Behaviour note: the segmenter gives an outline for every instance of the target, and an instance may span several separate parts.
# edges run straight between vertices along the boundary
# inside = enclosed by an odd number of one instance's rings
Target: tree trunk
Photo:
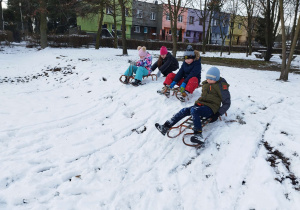
[[[289,56],[287,64],[286,61],[286,42],[285,27],[284,23],[283,4],[283,0],[280,0],[280,15],[281,19],[282,37],[282,67],[280,76],[279,80],[287,81],[291,63],[296,45],[297,41],[297,38],[299,34],[300,28],[300,16],[299,14],[298,21],[296,28],[295,33],[291,47]]]
[[[232,40],[233,32],[234,28],[230,22],[231,26],[230,24],[230,35],[229,46],[228,50],[229,48],[228,55],[232,54],[231,53]]]
[[[40,40],[41,48],[43,49],[47,47],[47,15],[46,16],[47,8],[47,4],[46,0],[41,0],[40,3],[40,19],[41,17],[40,24]]]
[[[114,48],[117,48],[118,47],[118,43],[117,30],[117,26],[116,28],[117,24],[116,26],[117,22],[116,19],[116,15],[114,15],[114,23],[115,27],[114,40]]]
[[[126,32],[126,22],[125,9],[124,0],[119,0],[119,3],[121,7],[122,19],[122,43],[123,55],[128,55],[127,48]]]
[[[266,36],[266,40],[267,48],[266,55],[264,59],[266,60],[264,61],[269,61],[271,57],[273,45],[273,30],[271,16],[271,9],[270,0],[267,0],[267,5],[266,16],[266,32],[265,30]]]
[[[211,11],[210,10],[209,20],[209,24],[206,32],[205,41],[203,43],[202,53],[205,54],[206,50],[206,45],[208,42],[209,36],[211,25],[211,21],[213,12]],[[204,53],[203,51],[204,49]]]
[[[202,41],[202,53],[205,54],[205,46],[204,41],[205,43],[205,38],[206,32],[205,34],[206,24],[206,18],[207,16],[206,11],[207,11],[205,6],[203,16],[202,15],[203,20],[203,26]]]
[[[296,3],[295,11],[294,15],[295,13],[294,18],[293,25],[291,33],[291,40],[293,40],[295,32],[296,26],[297,17],[299,6],[300,0],[297,0]]]
[[[2,9],[2,0],[0,0],[0,30],[4,30],[4,23]]]
[[[101,0],[99,11],[100,9],[100,16],[98,24],[98,27],[96,39],[95,49],[99,49],[100,47],[100,43],[102,38],[101,35],[104,15],[104,12],[103,11],[105,7],[104,6],[103,0],[102,2]]]

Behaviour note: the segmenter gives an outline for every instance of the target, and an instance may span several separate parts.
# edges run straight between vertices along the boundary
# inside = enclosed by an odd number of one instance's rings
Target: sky
[[[192,106],[201,94],[201,88],[196,89],[186,102],[182,103],[173,96],[167,98],[156,93],[163,87],[164,76],[153,81],[149,78],[143,79],[143,86],[136,87],[120,83],[119,79],[128,67],[128,60],[138,59],[137,50],[129,50],[129,56],[121,56],[122,49],[99,48],[99,50],[83,48],[71,49],[47,48],[43,50],[13,44],[9,46],[0,46],[0,123],[0,210],[23,209],[182,209],[248,209],[265,210],[284,209],[295,210],[300,208],[299,192],[300,162],[300,133],[299,129],[300,75],[290,73],[288,82],[277,81],[281,73],[272,71],[261,71],[249,68],[241,68],[217,66],[230,85],[231,107],[222,119],[203,128],[205,143],[204,147],[199,149],[185,146],[182,142],[182,135],[172,139],[162,135],[155,128],[154,123],[163,123],[184,107]],[[258,60],[253,56],[245,57],[245,54],[233,53],[229,56],[224,57]],[[201,81],[205,81],[205,74],[212,65],[202,64]],[[299,55],[291,64],[296,68],[300,69],[300,59]],[[270,61],[281,63],[279,55],[274,54]],[[200,56],[219,57],[219,53],[208,53]],[[159,50],[150,52],[156,62]],[[177,56],[182,56],[184,52],[179,52]]]

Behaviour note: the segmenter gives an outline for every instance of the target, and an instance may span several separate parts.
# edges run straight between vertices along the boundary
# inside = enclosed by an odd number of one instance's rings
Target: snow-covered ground
[[[222,75],[229,82],[232,101],[227,117],[205,127],[203,133],[209,136],[204,148],[197,150],[182,144],[182,135],[174,139],[170,139],[161,135],[154,126],[155,122],[163,123],[183,107],[190,106],[199,97],[201,89],[197,89],[189,101],[182,103],[174,97],[167,98],[156,93],[162,86],[164,78],[158,78],[157,82],[150,79],[144,79],[145,85],[138,87],[121,84],[118,80],[128,66],[128,60],[137,58],[137,50],[129,50],[129,56],[119,56],[122,50],[108,49],[47,49],[39,51],[20,47],[2,48],[0,52],[0,171],[0,209],[173,209],[228,209],[247,210],[300,209],[300,120],[300,75],[290,73],[288,82],[277,81],[280,72],[262,71],[219,66]],[[202,65],[202,81],[211,65]],[[231,53],[232,58],[245,58],[245,54]],[[292,64],[300,67],[299,55]],[[276,62],[282,62],[277,55],[271,59]],[[157,56],[159,51],[149,51]],[[253,56],[247,59],[257,59]],[[230,120],[238,122],[226,122]]]

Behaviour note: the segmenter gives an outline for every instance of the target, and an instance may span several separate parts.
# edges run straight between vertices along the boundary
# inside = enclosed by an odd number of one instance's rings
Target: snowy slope
[[[241,69],[220,66],[221,74],[229,83],[232,100],[232,105],[223,121],[207,125],[203,130],[204,134],[210,136],[204,148],[198,150],[185,146],[182,142],[182,135],[173,140],[163,136],[153,127],[156,122],[163,123],[183,107],[191,106],[200,94],[200,88],[195,91],[190,101],[182,103],[173,97],[168,99],[155,93],[162,85],[164,78],[158,78],[158,82],[150,79],[144,79],[145,85],[138,87],[121,84],[118,80],[128,66],[128,60],[137,58],[136,50],[129,50],[129,56],[120,56],[122,50],[108,49],[47,49],[40,51],[20,47],[4,48],[0,52],[0,123],[0,209],[257,209],[300,209],[300,155],[300,112],[299,108],[300,96],[300,77],[296,74],[289,74],[289,82],[276,81],[279,77],[279,72],[258,71],[253,69]],[[203,64],[202,81],[210,66]],[[293,62],[294,67],[300,64],[299,55]],[[244,58],[245,54],[234,54],[233,57]],[[150,51],[157,56],[159,51]],[[226,123],[230,119],[238,122]],[[281,62],[274,55],[274,61]]]

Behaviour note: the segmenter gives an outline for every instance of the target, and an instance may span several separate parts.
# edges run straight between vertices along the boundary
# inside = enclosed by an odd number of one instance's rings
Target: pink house
[[[165,40],[170,41],[172,40],[171,31],[171,26],[169,13],[168,6],[167,4],[163,4],[162,24],[161,31],[160,29],[160,34],[161,40]],[[182,9],[179,13],[177,23],[177,36],[179,33],[180,29],[182,29],[182,36],[183,38],[186,30],[187,19],[188,15],[188,10],[186,9]]]

